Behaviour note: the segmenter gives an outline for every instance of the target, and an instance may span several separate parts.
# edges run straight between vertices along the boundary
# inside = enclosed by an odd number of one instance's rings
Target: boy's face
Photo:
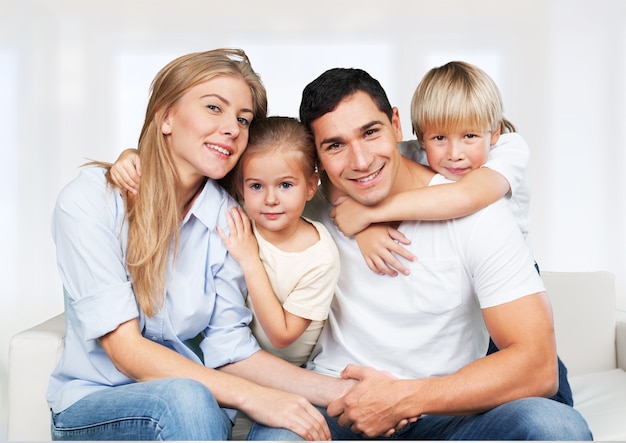
[[[429,165],[436,172],[453,181],[458,180],[471,171],[484,165],[488,158],[490,147],[496,144],[501,132],[478,131],[462,129],[446,130],[438,130],[432,127],[427,127],[423,134],[422,147],[426,152]]]
[[[401,160],[401,155],[397,145],[402,139],[402,135],[398,111],[394,108],[391,122],[386,114],[380,111],[368,94],[359,91],[342,100],[334,110],[313,121],[311,127],[322,167],[326,172],[337,193],[344,194],[365,205],[373,205],[380,202],[390,194]]]

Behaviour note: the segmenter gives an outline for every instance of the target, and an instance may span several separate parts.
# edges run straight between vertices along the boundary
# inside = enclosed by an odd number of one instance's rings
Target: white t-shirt
[[[350,363],[369,366],[388,371],[400,378],[421,378],[450,374],[486,354],[489,337],[482,316],[481,309],[498,305],[545,290],[543,283],[534,267],[534,262],[511,212],[502,199],[486,208],[466,217],[445,221],[404,221],[398,228],[412,242],[408,247],[418,259],[406,265],[410,267],[410,275],[393,277],[377,275],[367,267],[355,240],[341,235],[328,216],[326,207],[316,214],[329,230],[340,252],[342,271],[327,322],[307,368],[336,377]],[[446,179],[436,174],[430,184],[446,183]]]
[[[320,240],[306,250],[298,252],[285,252],[264,239],[253,223],[254,233],[257,239],[260,257],[275,294],[285,310],[296,316],[312,320],[309,326],[299,338],[285,348],[277,348],[273,346],[256,317],[250,298],[247,299],[247,304],[254,314],[250,326],[261,347],[271,353],[299,366],[306,363],[322,329],[330,308],[340,270],[339,254],[336,246],[326,227],[317,221],[306,220],[316,228],[319,234]]]
[[[491,148],[487,162],[483,165],[503,175],[509,183],[510,191],[506,197],[507,202],[527,242],[528,246],[532,250],[532,243],[530,239],[530,209],[531,191],[527,171],[527,167],[529,159],[529,148],[524,139],[517,133],[505,133],[500,136],[497,144]],[[421,164],[428,166],[426,154],[417,140],[401,141],[400,148],[403,155]]]

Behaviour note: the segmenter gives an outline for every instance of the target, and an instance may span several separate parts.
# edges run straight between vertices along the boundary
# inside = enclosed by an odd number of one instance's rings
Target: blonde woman
[[[130,196],[111,185],[106,163],[91,165],[61,191],[54,211],[52,229],[65,299],[67,330],[65,353],[51,376],[47,397],[52,410],[52,438],[58,440],[225,440],[231,437],[234,408],[242,410],[254,420],[270,427],[286,428],[307,439],[321,440],[330,438],[326,422],[311,402],[323,406],[344,391],[343,381],[315,375],[260,350],[248,327],[251,316],[244,303],[244,275],[221,241],[216,226],[227,226],[226,213],[236,202],[215,182],[231,171],[247,145],[250,122],[267,114],[266,92],[243,50],[221,49],[182,56],[166,65],[155,77],[138,148],[142,166],[142,189]]]

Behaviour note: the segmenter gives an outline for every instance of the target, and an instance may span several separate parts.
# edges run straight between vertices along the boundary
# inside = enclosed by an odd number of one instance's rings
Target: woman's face
[[[205,177],[216,179],[222,178],[234,167],[247,145],[249,126],[253,118],[253,102],[252,93],[247,83],[239,77],[221,75],[190,88],[172,107],[165,116],[161,128],[171,152],[175,166],[183,185],[195,183]]]

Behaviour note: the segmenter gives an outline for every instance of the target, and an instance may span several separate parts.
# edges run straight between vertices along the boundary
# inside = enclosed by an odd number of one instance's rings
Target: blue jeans
[[[203,385],[193,380],[178,378],[172,378],[131,384],[102,390],[88,395],[60,413],[53,413],[51,431],[53,440],[230,440],[232,433],[232,424],[225,411],[217,403],[211,392]]]
[[[463,416],[440,416],[428,415],[421,418],[415,423],[409,425],[389,438],[382,437],[378,439],[441,440],[523,440],[563,441],[592,440],[592,435],[584,418],[574,408],[548,399],[532,397],[506,403],[482,414]],[[303,440],[295,434],[284,429],[268,428],[255,423],[248,439],[263,440]],[[330,428],[333,440],[343,440],[366,439],[363,435],[352,433],[349,428],[338,426],[337,419],[326,416],[324,409],[319,410],[325,415]]]

